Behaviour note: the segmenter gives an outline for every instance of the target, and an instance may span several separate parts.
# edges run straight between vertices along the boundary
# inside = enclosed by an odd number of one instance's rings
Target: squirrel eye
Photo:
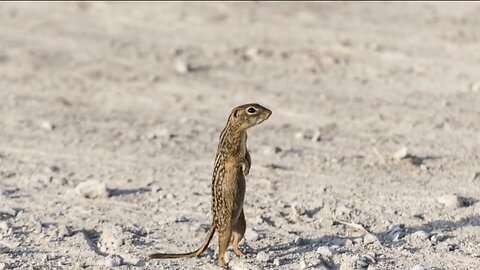
[[[257,110],[253,107],[249,107],[247,110],[248,113],[251,114],[255,113],[256,111]]]

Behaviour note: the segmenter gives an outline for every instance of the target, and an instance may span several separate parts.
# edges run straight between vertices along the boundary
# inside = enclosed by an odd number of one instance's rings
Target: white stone
[[[47,130],[53,130],[55,128],[55,124],[54,126],[51,122],[45,121],[41,123],[41,127]]]
[[[123,263],[123,258],[119,256],[114,256],[110,255],[106,257],[105,261],[105,265],[108,267],[117,267],[122,265]]]
[[[410,270],[426,270],[427,268],[423,266],[418,264],[418,265],[413,266]]]
[[[292,213],[296,215],[303,215],[307,212],[306,211],[305,207],[301,204],[296,204],[296,203],[291,205]]]
[[[184,74],[189,72],[190,70],[189,64],[184,60],[182,59],[176,59],[174,63],[174,67],[175,71],[181,74]]]
[[[250,228],[247,228],[245,232],[245,239],[249,242],[251,242],[256,241],[260,239],[260,236],[258,232]]]
[[[374,235],[369,233],[370,234],[366,234],[363,239],[364,244],[371,244],[377,242],[378,242],[378,238]]]
[[[76,194],[86,198],[105,198],[109,196],[109,194],[105,183],[101,182],[97,180],[88,180],[77,185],[75,189]]]
[[[458,208],[465,206],[465,204],[464,200],[460,196],[453,194],[447,194],[437,198],[437,202],[447,207],[455,209]]]
[[[320,246],[320,248],[319,246],[316,252],[324,257],[331,257],[333,256],[332,252],[328,247],[324,246]]]
[[[406,158],[408,155],[408,151],[406,147],[403,147],[398,150],[398,151],[393,154],[393,157],[398,160],[400,160]]]
[[[1,221],[0,224],[0,231],[5,232],[9,232],[7,231],[11,228],[11,224],[7,221]]]
[[[412,237],[423,240],[428,239],[429,235],[428,233],[422,230],[418,230],[420,231],[417,231],[411,235]]]
[[[262,262],[266,262],[270,259],[268,254],[266,252],[262,251],[258,253],[257,252],[256,258],[257,260]]]

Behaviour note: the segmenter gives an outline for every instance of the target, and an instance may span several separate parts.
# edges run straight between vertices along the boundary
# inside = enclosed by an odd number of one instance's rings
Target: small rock
[[[322,138],[321,137],[321,133],[319,132],[315,132],[311,139],[312,142],[320,142]]]
[[[317,250],[316,253],[317,253],[324,257],[328,258],[333,256],[332,252],[328,247],[324,246],[320,246]]]
[[[423,240],[428,239],[429,235],[428,233],[422,230],[418,230],[420,231],[417,231],[411,235],[412,237],[417,238]]]
[[[73,233],[70,229],[70,228],[64,225],[59,225],[58,230],[58,236],[61,237],[68,237],[73,235]]]
[[[350,239],[346,239],[345,244],[346,247],[352,247],[353,245],[353,241]],[[318,249],[317,252],[318,254]]]
[[[121,246],[125,244],[125,241],[126,237],[123,230],[120,226],[112,225],[106,225],[102,230],[102,232],[99,241],[100,250],[103,252],[109,252],[118,250]]]
[[[375,254],[371,255],[369,254],[365,254],[367,255],[362,255],[360,259],[358,259],[355,263],[355,269],[368,269],[369,266],[374,264],[376,263]]]
[[[252,242],[256,241],[260,239],[260,237],[259,233],[254,230],[250,228],[247,228],[245,232],[245,238],[248,242]]]
[[[412,234],[408,237],[408,241],[413,244],[419,244],[423,243],[427,240],[429,240],[429,234],[426,232],[422,230],[419,230]]]
[[[437,198],[437,202],[444,205],[445,206],[450,208],[455,209],[466,206],[466,204],[465,200],[461,197],[455,194],[447,194]]]
[[[292,213],[295,215],[303,215],[307,212],[306,211],[305,207],[301,204],[293,204],[291,205]]]
[[[7,231],[11,228],[11,224],[9,222],[5,221],[1,221],[0,224],[0,231],[5,232],[9,232]]]
[[[109,196],[109,193],[107,189],[106,184],[97,180],[88,180],[77,185],[75,189],[75,193],[83,197],[92,199],[97,198],[105,198]]]
[[[176,59],[174,63],[174,68],[177,73],[184,74],[185,74],[192,70],[191,69],[189,65],[186,60],[182,59]]]
[[[4,263],[0,263],[0,270],[8,269],[6,264]]]
[[[51,122],[45,121],[41,123],[41,127],[47,130],[51,130],[55,129],[55,124],[54,126]]]
[[[476,81],[476,82],[471,83],[469,89],[470,87],[470,91],[474,93],[476,93],[480,92],[480,81]]]
[[[55,165],[51,165],[53,166],[50,166],[46,168],[45,169],[45,173],[58,173],[60,171],[60,167],[59,167]]]
[[[398,150],[398,151],[393,154],[393,157],[398,160],[404,159],[405,158],[409,156],[408,152],[406,147],[403,147]]]
[[[231,260],[228,264],[229,269],[236,270],[260,270],[260,268],[259,268],[254,265],[249,263],[242,260]]]
[[[307,267],[307,263],[303,260],[301,260],[299,264],[299,269],[305,269]]]
[[[353,241],[354,244],[362,244],[363,242],[363,238],[359,237],[358,238],[354,238]]]
[[[454,251],[456,247],[454,246],[456,245],[445,243],[446,242],[442,242],[440,243],[436,246],[436,248],[437,250],[442,251]]]
[[[0,244],[0,254],[8,253],[11,252],[11,248],[1,243]]]
[[[473,181],[478,180],[480,180],[480,172],[475,172],[473,175],[472,179]]]
[[[146,137],[151,140],[158,138],[171,138],[175,136],[171,134],[167,128],[161,128],[150,132],[146,134]]]
[[[258,253],[257,254],[256,258],[258,261],[265,262],[269,261],[269,256],[266,252],[262,251]]]
[[[17,211],[15,209],[7,207],[0,207],[0,214],[9,215],[7,216],[15,217],[17,215]]]
[[[426,270],[427,268],[419,264],[414,266],[409,270]]]
[[[260,50],[258,48],[254,47],[249,47],[245,52],[245,58],[249,60],[253,60],[257,58],[260,54]]]
[[[443,241],[448,237],[445,234],[441,233],[437,234],[435,234],[431,236],[430,241],[434,244],[438,244],[438,243]]]
[[[273,262],[275,266],[281,266],[283,263],[283,261],[279,258],[275,258]]]
[[[123,258],[119,256],[115,255],[114,256],[110,255],[106,257],[105,261],[105,265],[108,267],[117,267],[122,265],[123,263]]]
[[[296,132],[294,135],[294,138],[298,140],[300,139],[304,139],[304,135],[303,133],[299,131],[300,132]]]
[[[405,236],[405,225],[403,224],[393,224],[389,226],[388,231],[389,231],[388,236],[393,242],[397,242]]]
[[[305,241],[306,243],[305,239],[304,239],[301,237],[297,237],[294,242],[295,245],[300,246],[305,245]]]
[[[364,244],[371,244],[377,242],[378,242],[378,238],[374,235],[369,233],[370,234],[366,234],[363,239]]]

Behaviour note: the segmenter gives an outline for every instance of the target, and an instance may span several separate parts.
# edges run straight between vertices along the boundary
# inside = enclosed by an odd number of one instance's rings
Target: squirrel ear
[[[233,115],[236,119],[238,116],[238,112],[239,110],[238,109],[233,112]]]

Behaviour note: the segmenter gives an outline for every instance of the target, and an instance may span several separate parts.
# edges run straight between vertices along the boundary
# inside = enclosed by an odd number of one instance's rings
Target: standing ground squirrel
[[[259,124],[269,118],[272,112],[268,109],[258,104],[251,103],[239,106],[233,109],[228,119],[227,123],[220,136],[218,148],[215,160],[212,182],[212,209],[213,221],[207,237],[203,244],[196,250],[192,252],[180,254],[171,254],[159,253],[148,255],[152,259],[163,259],[172,258],[195,257],[200,255],[208,246],[216,230],[219,235],[219,246],[218,263],[221,267],[226,266],[224,255],[231,240],[235,254],[241,257],[245,257],[238,245],[244,235],[246,227],[243,205],[245,190],[245,176],[248,175],[251,164],[250,156],[246,146],[247,136],[246,130],[249,128]]]

